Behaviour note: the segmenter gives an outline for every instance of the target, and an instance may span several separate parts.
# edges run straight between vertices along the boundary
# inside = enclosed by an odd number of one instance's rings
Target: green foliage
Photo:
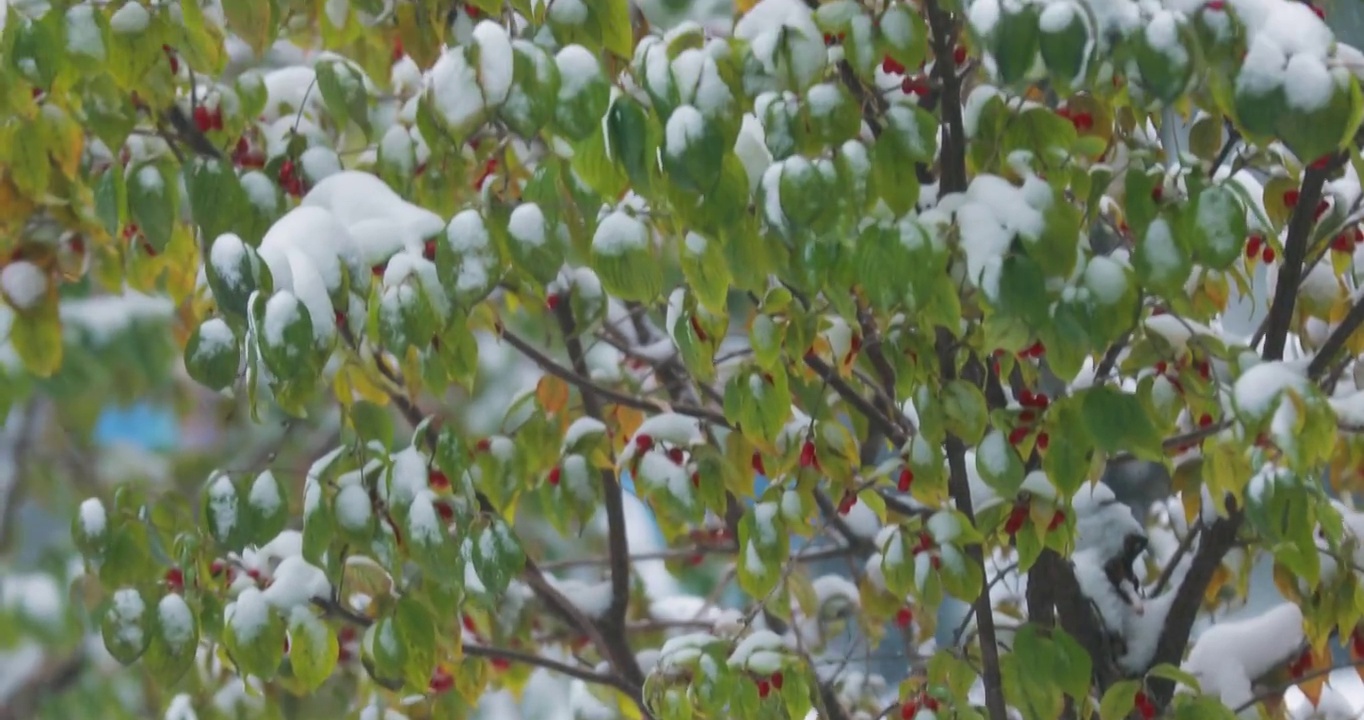
[[[70,537],[84,570],[71,584],[68,633],[0,605],[0,642],[36,637],[57,653],[96,628],[111,656],[152,680],[142,698],[124,678],[88,677],[43,709],[50,718],[91,706],[153,718],[175,697],[208,718],[357,716],[368,708],[419,717],[468,717],[489,691],[524,694],[534,668],[584,684],[564,714],[634,718],[990,717],[1221,717],[1247,709],[1182,655],[1193,618],[1246,594],[1253,560],[1265,557],[1297,612],[1263,665],[1321,692],[1303,672],[1364,619],[1355,566],[1357,516],[1329,498],[1360,489],[1358,281],[1357,140],[1364,111],[1355,53],[1299,2],[1113,3],[972,1],[737,0],[731,33],[691,3],[557,0],[150,3],[10,3],[0,28],[0,405],[23,431],[0,435],[0,461],[15,449],[29,501],[72,516]],[[136,400],[163,403],[222,434],[222,447],[176,447],[158,461],[111,463],[91,438],[99,409]],[[974,606],[952,645],[906,656],[907,671],[884,688],[846,671],[835,639],[856,631],[872,646],[920,649],[950,600]],[[1147,528],[1094,487],[1110,465],[1138,460],[1171,479]],[[673,618],[653,568],[707,610]],[[1165,546],[1191,548],[1197,592],[1183,593]],[[243,708],[210,707],[227,682],[253,676]],[[810,555],[848,561],[854,583],[817,575]],[[625,522],[648,508],[663,537],[653,549]],[[1141,619],[1124,583],[1133,560],[1153,620]],[[1180,634],[1172,643],[1130,642],[1129,627]],[[1265,34],[1281,24],[1307,39],[1291,49]],[[1254,307],[1259,330],[1229,330],[1242,307]],[[266,67],[301,47],[317,53],[296,67]],[[995,590],[1023,576],[1036,580],[1023,598]],[[1159,533],[1149,559],[1122,554]],[[1128,535],[1097,543],[1092,527]]]

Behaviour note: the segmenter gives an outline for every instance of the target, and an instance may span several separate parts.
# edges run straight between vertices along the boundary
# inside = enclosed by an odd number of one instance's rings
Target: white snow
[[[1290,389],[1302,392],[1306,386],[1306,379],[1300,367],[1301,363],[1275,362],[1264,362],[1248,369],[1237,379],[1233,388],[1233,399],[1238,411],[1257,417],[1262,417],[1269,412],[1283,391]]]
[[[1298,53],[1290,58],[1285,69],[1283,85],[1286,99],[1290,107],[1306,112],[1311,112],[1325,107],[1329,102],[1335,90],[1335,83],[1325,63],[1318,57],[1305,53]]]
[[[239,594],[234,602],[228,605],[224,612],[224,619],[233,631],[238,643],[249,643],[264,631],[270,619],[270,607],[260,590],[253,586],[245,589]]]
[[[357,483],[351,483],[341,488],[336,497],[336,511],[337,517],[343,527],[352,530],[363,530],[369,522],[372,515],[372,507],[370,499],[364,488]]]
[[[331,587],[323,570],[309,563],[299,554],[290,554],[283,559],[273,573],[271,583],[262,593],[263,600],[271,606],[282,611],[294,607],[308,605],[313,598],[325,598],[329,596]]]
[[[106,55],[101,30],[95,19],[95,6],[82,4],[70,8],[66,14],[66,49],[69,53],[86,56],[96,60],[104,60]]]
[[[131,588],[123,588],[113,592],[110,617],[115,630],[115,635],[120,642],[132,647],[141,647],[145,638],[144,634],[143,619],[146,608],[144,601],[138,590]]]
[[[109,27],[116,34],[133,34],[142,32],[147,28],[151,16],[141,3],[131,2],[123,5],[109,17]]]
[[[547,226],[546,219],[540,207],[536,203],[526,202],[518,205],[511,213],[508,223],[508,233],[511,239],[523,246],[529,248],[537,248],[545,245]]]
[[[181,693],[175,696],[170,703],[162,720],[199,720],[193,708],[191,697],[187,694]]]
[[[266,342],[273,346],[286,350],[286,354],[293,355],[297,349],[285,344],[285,332],[296,323],[300,321],[304,310],[303,305],[293,293],[287,290],[281,290],[273,294],[267,302],[264,317],[264,335]]]
[[[1030,242],[1040,237],[1044,228],[1044,216],[1040,209],[1033,205],[1024,191],[998,176],[980,175],[973,180],[956,215],[961,231],[962,244],[967,256],[967,270],[970,280],[978,284],[992,299],[998,291],[998,275],[1003,257],[1013,239],[1018,236]]]
[[[593,237],[592,250],[606,256],[616,256],[647,248],[649,236],[646,226],[636,218],[623,211],[617,210],[609,215],[599,223]]]
[[[665,130],[665,147],[667,154],[673,157],[682,157],[690,146],[703,138],[705,131],[705,119],[699,110],[690,105],[684,105],[677,108],[668,119]]]
[[[171,593],[164,596],[158,604],[158,621],[163,639],[170,648],[179,650],[195,638],[196,623],[192,612],[180,594],[176,593]]]
[[[105,509],[101,501],[97,498],[88,498],[82,502],[78,509],[82,532],[89,538],[96,538],[101,536],[105,533],[107,526],[107,518]]]
[[[280,484],[271,471],[267,469],[258,475],[252,485],[248,495],[248,502],[255,509],[267,515],[272,515],[280,511],[282,501],[280,493]]]
[[[408,509],[408,525],[410,541],[418,545],[432,546],[442,543],[446,538],[444,525],[439,516],[432,501],[434,494],[429,490],[422,490],[412,501]]]
[[[1243,620],[1221,622],[1204,631],[1195,641],[1183,668],[1198,679],[1203,694],[1217,696],[1230,708],[1238,708],[1254,697],[1252,682],[1299,653],[1305,640],[1302,611],[1295,603],[1285,602],[1257,616]],[[1258,711],[1251,707],[1242,717],[1256,717]]]
[[[600,78],[602,72],[596,56],[580,45],[573,44],[565,47],[554,57],[561,79],[558,97],[560,103],[572,102],[576,96],[585,90],[592,80]]]
[[[215,473],[208,481],[208,509],[209,521],[213,524],[214,534],[219,538],[226,538],[235,528],[238,515],[238,498],[235,486],[228,475],[221,473]]]
[[[479,50],[479,65],[477,73],[480,87],[485,101],[494,105],[500,104],[507,99],[513,80],[513,53],[509,35],[506,29],[498,23],[490,20],[485,20],[478,23],[473,32],[473,39]]]
[[[727,663],[730,667],[744,669],[759,675],[770,675],[780,669],[782,661],[789,649],[785,640],[780,636],[768,630],[763,629],[754,631],[742,639],[730,654]]]
[[[733,38],[747,42],[753,55],[768,75],[776,75],[781,61],[789,61],[792,78],[798,87],[806,87],[826,66],[828,55],[823,43],[823,36],[814,21],[812,10],[801,0],[762,0],[744,14],[734,27]],[[782,53],[783,40],[787,45]]]
[[[5,265],[0,271],[0,294],[17,309],[22,311],[33,308],[48,292],[48,277],[37,265],[26,260],[18,260]]]

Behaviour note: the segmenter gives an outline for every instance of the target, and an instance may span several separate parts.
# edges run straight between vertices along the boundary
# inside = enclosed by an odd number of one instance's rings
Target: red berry
[[[1065,511],[1057,509],[1048,524],[1047,529],[1049,532],[1055,530],[1065,523],[1066,518]]]
[[[914,475],[911,469],[907,467],[901,470],[896,488],[901,492],[908,492],[914,479]]]
[[[1300,196],[1299,190],[1295,189],[1289,189],[1282,194],[1282,201],[1287,207],[1291,208],[1296,207]]]
[[[1151,192],[1151,197],[1154,202],[1159,203],[1163,201],[1164,190],[1162,185],[1156,185]]]
[[[193,109],[192,116],[196,129],[202,133],[208,132],[212,127],[212,121],[208,109],[201,104]]]
[[[700,482],[699,473],[693,472],[690,477],[691,484],[695,487],[699,488]]]
[[[1166,361],[1159,361],[1155,364],[1154,369],[1155,373],[1159,375],[1165,375],[1168,369],[1168,365]]]
[[[1025,410],[1020,412],[1018,418],[1021,423],[1031,423],[1035,421],[1036,417],[1035,412],[1031,410]]]
[[[554,466],[550,471],[548,475],[547,482],[552,486],[556,487],[560,484],[561,478],[561,468],[558,466]]]
[[[498,657],[491,659],[490,663],[494,670],[499,671],[506,671],[510,666],[510,661],[505,658]]]
[[[900,712],[901,720],[910,720],[918,714],[918,705],[913,701],[908,701],[901,705]]]
[[[1275,251],[1272,247],[1266,246],[1263,250],[1261,257],[1262,261],[1266,263],[1273,263],[1276,257]]]
[[[1314,211],[1314,218],[1319,219],[1330,208],[1330,204],[1328,200],[1322,198],[1318,203]]]
[[[561,302],[561,297],[558,293],[548,295],[546,299],[546,305],[549,310],[553,311],[557,309]]]
[[[1352,253],[1354,248],[1354,241],[1352,236],[1342,233],[1333,238],[1330,247],[1334,252],[1345,253]]]
[[[895,622],[898,627],[902,629],[908,627],[911,623],[913,619],[913,612],[908,608],[900,608],[897,612],[895,618]]]
[[[432,468],[428,474],[428,483],[429,487],[435,490],[441,491],[449,489],[451,486],[449,479],[441,470]]]
[[[692,566],[698,566],[702,564],[704,560],[704,556],[700,553],[695,553],[690,555],[688,559],[688,563]]]
[[[1027,407],[1031,407],[1035,401],[1034,393],[1029,389],[1026,388],[1020,391],[1018,398],[1020,405]]]
[[[454,685],[454,679],[448,672],[441,668],[437,668],[431,677],[428,688],[429,693],[434,694],[439,694],[450,690]]]
[[[752,454],[751,463],[752,469],[760,475],[766,475],[765,469],[761,455],[757,450]]]
[[[1043,432],[1036,437],[1036,448],[1041,451],[1046,451],[1049,445],[1049,433]]]
[[[647,434],[640,434],[635,437],[635,444],[638,452],[642,453],[647,452],[653,448],[654,442],[652,437]]]
[[[685,461],[685,455],[681,448],[673,447],[668,450],[667,453],[668,458],[676,465],[682,465]]]
[[[467,614],[462,615],[462,627],[469,633],[475,635],[477,634],[477,629],[473,619]]]
[[[902,82],[901,88],[904,93],[910,95],[927,95],[930,89],[926,78],[919,76],[907,77]]]
[[[443,503],[436,503],[435,508],[442,519],[444,521],[448,523],[454,519],[454,509],[450,504],[442,502]]]
[[[816,448],[812,441],[807,440],[803,445],[800,453],[799,462],[800,467],[805,468],[811,467],[817,465]]]
[[[1024,523],[1028,516],[1029,511],[1026,505],[1015,505],[1006,521],[1004,528],[1006,534],[1013,536],[1023,527]]]
[[[1352,654],[1356,659],[1364,658],[1364,636],[1361,635],[1358,629],[1351,634]]]
[[[961,65],[967,60],[967,49],[962,45],[955,45],[953,52],[953,60],[955,65]]]
[[[475,450],[479,452],[485,452],[489,450],[491,445],[491,441],[487,438],[483,438],[478,441],[475,446]]]
[[[285,159],[280,165],[278,174],[279,180],[283,183],[294,177],[296,168],[294,162],[290,159]]]
[[[931,568],[936,570],[941,568],[941,558],[937,555],[933,555],[930,559]]]
[[[899,62],[889,55],[885,55],[881,67],[886,74],[903,74],[906,68]]]
[[[171,567],[165,572],[164,581],[170,590],[177,593],[182,591],[184,586],[183,572],[177,567]]]
[[[382,278],[386,271],[386,263],[380,263],[382,264],[377,264],[371,267],[372,276],[376,278]]]
[[[212,561],[210,568],[210,575],[213,577],[219,577],[227,568],[226,563],[218,558]]]
[[[223,116],[220,108],[215,108],[210,114],[211,127],[215,130],[223,130]]]
[[[433,239],[424,240],[423,251],[423,258],[429,261],[435,262],[437,250],[436,241]]]
[[[776,690],[781,690],[784,684],[784,677],[782,672],[779,671],[772,674],[770,681],[772,688]]]
[[[769,696],[771,689],[769,681],[765,680],[759,680],[757,683],[757,688],[760,699],[764,699]]]
[[[839,502],[838,511],[841,515],[846,515],[850,513],[852,508],[857,502],[857,495],[848,491]]]
[[[1316,16],[1320,19],[1325,20],[1325,16],[1326,16],[1324,8],[1320,6],[1313,5],[1309,6]]]
[[[395,40],[391,58],[394,63],[399,62],[404,57],[405,53],[404,47],[401,38]]]
[[[1198,425],[1201,427],[1207,427],[1213,425],[1213,417],[1207,413],[1203,413],[1198,420]]]
[[[1134,704],[1139,713],[1144,720],[1151,720],[1156,714],[1156,708],[1154,704],[1145,693],[1139,691],[1135,697]]]
[[[1209,0],[1205,6],[1206,10],[1217,12],[1223,11],[1225,8],[1225,0]]]
[[[1252,235],[1247,240],[1245,251],[1247,258],[1253,258],[1260,254],[1261,249],[1264,245],[1264,241],[1262,237],[1258,235]]]
[[[1073,116],[1071,119],[1073,125],[1078,132],[1083,133],[1087,132],[1092,129],[1094,123],[1092,114],[1085,112],[1080,112]]]
[[[1030,430],[1026,427],[1017,427],[1011,431],[1008,437],[1008,440],[1011,445],[1019,445],[1027,436]]]

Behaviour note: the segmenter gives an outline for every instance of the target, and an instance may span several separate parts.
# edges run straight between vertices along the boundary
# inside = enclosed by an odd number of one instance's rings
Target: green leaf
[[[1000,497],[1009,498],[1016,495],[1023,482],[1025,468],[1016,448],[1010,444],[1002,431],[993,429],[980,443],[975,456],[977,470],[984,482],[998,493]]]
[[[397,690],[403,686],[403,670],[406,664],[406,650],[400,637],[395,619],[391,617],[383,617],[369,627],[362,641],[362,661],[371,677],[379,684],[391,690]]]
[[[600,131],[602,118],[606,114],[610,101],[610,87],[603,74],[598,60],[583,47],[571,45],[559,51],[555,59],[561,78],[571,78],[571,84],[561,84],[555,109],[554,125],[563,136],[572,142],[579,142]]]
[[[624,60],[631,60],[634,49],[634,32],[631,20],[629,0],[586,0],[590,11],[595,17],[600,27],[602,44],[607,50]]]
[[[274,677],[283,658],[286,638],[286,627],[274,608],[265,600],[261,591],[253,587],[247,587],[225,611],[225,625],[222,636],[223,643],[243,675],[254,675],[266,681]]]
[[[247,212],[249,203],[236,172],[221,160],[210,158],[195,158],[184,169],[186,188],[193,218],[203,237],[211,240],[231,231],[243,229],[237,226],[237,219]]]
[[[15,315],[9,330],[9,340],[27,371],[38,377],[50,377],[61,367],[64,351],[61,326],[55,301],[44,302],[36,310]]]
[[[1062,6],[1070,10],[1070,20],[1064,24],[1054,23],[1040,27],[1039,47],[1044,61],[1055,80],[1064,86],[1069,86],[1080,80],[1080,71],[1085,68],[1090,50],[1090,42],[1089,31],[1082,11],[1077,5]],[[1064,12],[1059,9],[1051,12]]]
[[[365,442],[378,442],[382,447],[389,448],[393,446],[395,431],[393,420],[390,410],[365,400],[358,400],[350,407],[349,414],[350,423],[359,438]]]
[[[132,167],[128,184],[128,204],[131,217],[141,234],[156,252],[162,252],[171,240],[176,210],[178,206],[177,194],[160,167],[153,163]]]
[[[240,349],[238,339],[224,320],[220,318],[209,318],[195,328],[185,347],[184,360],[186,370],[191,378],[212,390],[221,390],[234,384],[241,361]]]
[[[428,611],[410,595],[405,595],[398,601],[393,618],[396,632],[404,648],[402,671],[408,685],[413,688],[426,689],[436,664],[436,627]]]
[[[1201,692],[1201,684],[1197,677],[1169,663],[1161,663],[1147,671],[1147,677],[1164,679],[1188,687],[1196,693]]]
[[[279,16],[277,5],[278,0],[261,0],[257,2],[233,3],[226,3],[223,8],[228,28],[248,43],[258,57],[262,55],[273,40]]]
[[[314,336],[313,323],[307,307],[289,290],[280,290],[271,295],[268,302],[256,302],[259,309],[253,308],[256,319],[255,337],[260,349],[261,357],[268,369],[280,380],[291,381],[314,377],[314,354],[313,350]]]
[[[1162,439],[1145,408],[1137,397],[1108,386],[1099,386],[1084,390],[1077,394],[1083,396],[1082,409],[1085,424],[1098,449],[1110,454],[1130,452],[1140,458],[1158,462],[1163,461]]]
[[[337,663],[338,655],[338,640],[331,628],[320,620],[307,605],[296,605],[290,611],[287,629],[290,643],[289,658],[294,677],[300,682],[303,692],[311,692],[319,688],[331,675]]]
[[[162,597],[156,608],[154,627],[150,643],[142,659],[147,671],[159,681],[169,686],[174,683],[194,665],[200,635],[198,618],[179,594],[171,593]]]
[[[508,525],[499,517],[482,522],[471,534],[472,546],[470,554],[476,573],[489,594],[495,597],[504,592],[511,580],[522,572],[525,559],[525,554]]]
[[[284,529],[289,517],[289,510],[287,493],[284,487],[268,468],[260,473],[245,490],[244,496],[245,502],[242,523],[242,537],[244,542],[262,547],[273,539]]]
[[[943,389],[942,402],[946,415],[948,432],[955,435],[969,445],[976,445],[984,435],[989,417],[988,409],[983,393],[975,384],[958,379],[950,381]]]
[[[1215,185],[1204,190],[1197,196],[1192,224],[1193,260],[1214,270],[1225,270],[1240,258],[1248,234],[1245,209],[1236,194],[1222,185]]]
[[[241,521],[241,492],[230,476],[225,473],[214,473],[206,483],[202,505],[203,521],[211,536],[222,546],[234,550],[241,548],[244,529]]]
[[[652,302],[664,293],[662,270],[651,250],[650,231],[642,221],[622,211],[617,211],[603,219],[598,225],[593,237],[591,249],[591,264],[598,274],[603,286],[608,292],[622,300],[629,301]]]
[[[1104,694],[1100,704],[1099,713],[1101,720],[1122,720],[1130,715],[1135,707],[1135,697],[1142,687],[1140,680],[1120,680],[1110,686]]]
[[[1003,11],[993,32],[992,51],[1001,82],[1006,85],[1012,85],[1023,79],[1035,62],[1039,46],[1038,11],[1036,6],[1029,4],[1016,11],[1010,8]]]
[[[101,632],[106,649],[117,660],[126,665],[136,661],[147,649],[152,639],[154,618],[151,607],[146,598],[135,588],[126,587],[117,590],[113,593],[105,609],[101,623]]]
[[[1133,264],[1140,282],[1159,292],[1174,295],[1180,293],[1191,272],[1192,264],[1186,236],[1180,232],[1164,217],[1157,217],[1151,223],[1136,248],[1133,258]]]
[[[526,40],[513,40],[513,82],[506,101],[498,109],[499,116],[518,136],[533,137],[553,119],[560,83],[559,70],[552,56],[544,49]]]
[[[413,558],[431,581],[441,584],[462,587],[462,576],[450,571],[459,564],[458,547],[447,531],[446,524],[440,517],[429,494],[424,492],[417,495],[406,510],[406,531],[404,535],[408,541],[409,550]]]
[[[371,131],[368,112],[368,97],[361,74],[348,62],[333,60],[315,64],[317,87],[331,115],[341,126],[347,120],[360,128],[368,136]]]

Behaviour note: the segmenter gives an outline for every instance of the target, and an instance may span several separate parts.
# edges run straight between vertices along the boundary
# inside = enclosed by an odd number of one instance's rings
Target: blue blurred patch
[[[106,446],[120,444],[131,445],[147,450],[166,450],[176,447],[181,440],[177,417],[170,409],[146,403],[138,403],[128,407],[109,407],[102,412],[95,425],[93,436],[95,443]]]

